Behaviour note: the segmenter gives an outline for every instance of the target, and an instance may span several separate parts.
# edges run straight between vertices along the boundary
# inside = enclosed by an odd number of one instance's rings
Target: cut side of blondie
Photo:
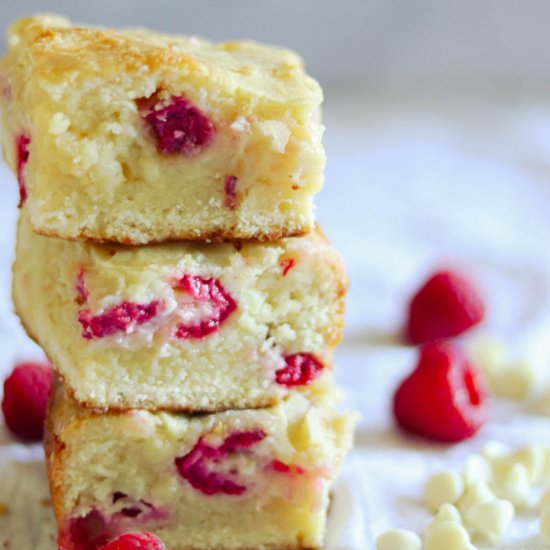
[[[19,222],[13,293],[16,310],[29,334],[39,343],[60,372],[73,395],[81,403],[94,408],[136,408],[205,411],[263,407],[277,402],[292,390],[307,391],[326,383],[331,371],[333,349],[341,337],[347,281],[341,257],[318,230],[304,237],[283,239],[269,243],[255,242],[209,244],[186,242],[134,247],[66,241],[35,234],[24,209]]]
[[[218,240],[249,238],[268,240],[305,233],[314,227],[313,196],[322,188],[325,160],[320,119],[321,90],[317,83],[305,74],[302,61],[294,52],[250,42],[214,44],[201,39],[162,35],[142,30],[122,31],[74,26],[66,19],[55,16],[39,16],[21,20],[11,27],[8,52],[0,64],[0,103],[4,155],[19,180],[20,202],[29,210],[31,225],[38,233],[65,238],[137,244],[181,239]]]
[[[320,548],[324,537],[330,489],[344,456],[351,447],[355,415],[337,412],[332,408],[333,394],[321,393],[312,401],[296,393],[271,408],[189,416],[182,414],[134,410],[101,414],[82,408],[68,396],[63,385],[58,382],[52,396],[46,426],[46,455],[54,508],[59,526],[59,548],[63,550],[95,550],[122,533],[145,531],[156,533],[171,550],[311,550]]]

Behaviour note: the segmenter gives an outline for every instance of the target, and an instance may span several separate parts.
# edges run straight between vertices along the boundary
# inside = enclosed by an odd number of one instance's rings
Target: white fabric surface
[[[550,255],[547,251],[550,224],[550,104],[526,98],[496,102],[490,94],[484,99],[453,98],[442,101],[364,96],[345,97],[328,94],[326,143],[329,155],[326,187],[318,199],[318,215],[328,234],[345,255],[351,280],[345,339],[338,352],[338,378],[348,392],[347,406],[361,411],[355,451],[348,458],[337,486],[331,512],[327,550],[372,550],[376,535],[391,526],[422,530],[431,517],[421,504],[421,487],[428,474],[443,465],[460,467],[465,456],[493,438],[515,445],[533,441],[550,442],[549,420],[537,414],[532,405],[494,401],[492,421],[473,439],[456,446],[436,446],[403,437],[394,429],[389,411],[391,394],[398,380],[412,367],[415,351],[396,344],[394,335],[402,321],[405,302],[411,291],[435,265],[465,265],[476,274],[487,296],[489,315],[484,329],[507,340],[513,353],[536,355],[542,368],[550,366]],[[55,548],[52,509],[46,505],[47,490],[41,447],[19,445],[0,424],[0,501],[9,506],[9,513],[0,518],[0,547],[21,550],[51,550]],[[40,356],[39,350],[26,339],[10,309],[9,283],[16,211],[16,184],[3,166],[0,171],[2,229],[0,240],[0,376],[8,372],[15,358]],[[529,511],[519,516],[498,549],[535,550],[544,548],[537,536],[536,516]]]

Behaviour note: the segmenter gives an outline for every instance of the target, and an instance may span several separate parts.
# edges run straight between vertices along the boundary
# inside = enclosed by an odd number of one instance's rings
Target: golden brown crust
[[[61,233],[52,228],[36,227],[33,226],[33,231],[41,236],[52,237],[75,242],[82,241],[100,244],[105,244],[114,243],[129,246],[139,246],[182,241],[190,241],[214,243],[235,242],[245,241],[248,242],[271,242],[286,238],[299,237],[307,235],[312,231],[309,229],[302,229],[288,230],[282,229],[272,230],[266,233],[257,232],[253,234],[244,234],[228,230],[221,230],[208,232],[204,232],[200,234],[182,232],[175,234],[171,234],[161,239],[153,239],[145,241],[136,241],[127,236],[121,236],[116,238],[99,235],[93,231],[86,231],[82,230],[77,236],[69,236]]]
[[[347,275],[345,263],[342,257],[340,255],[336,256],[332,256],[332,267],[337,275],[336,279],[338,285],[336,303],[337,301],[338,309],[335,318],[337,321],[334,325],[333,330],[327,340],[328,346],[336,347],[342,339],[345,325],[345,299],[349,286],[349,279]],[[330,240],[319,223],[316,223],[312,235],[327,244],[331,244]]]
[[[61,439],[56,435],[53,423],[53,410],[56,390],[55,389],[56,382],[54,378],[54,385],[49,401],[45,424],[44,446],[48,480],[49,483],[53,509],[58,523],[60,525],[63,517],[63,492],[62,488],[63,472],[63,458],[65,446]]]
[[[141,29],[118,30],[108,28],[73,26],[68,19],[53,15],[27,17],[15,23],[10,30],[10,36],[17,36],[19,45],[14,48],[21,48],[28,52],[31,58],[36,58],[35,68],[52,79],[63,78],[63,74],[76,70],[86,75],[118,75],[122,72],[142,71],[146,67],[148,71],[163,71],[184,76],[191,73],[205,79],[214,79],[218,70],[216,66],[198,54],[198,46],[212,51],[231,52],[232,61],[225,70],[239,72],[242,79],[255,78],[247,64],[251,52],[261,49],[271,61],[262,66],[261,70],[270,73],[293,74],[295,81],[292,86],[287,85],[284,92],[297,99],[310,96],[314,91],[320,102],[322,95],[320,89],[304,73],[302,59],[295,53],[287,49],[258,44],[248,41],[215,44],[201,38],[193,38],[157,33]]]
[[[278,399],[269,399],[259,400],[256,404],[245,406],[239,406],[234,403],[222,403],[215,407],[205,408],[199,408],[187,406],[182,406],[169,404],[160,406],[145,403],[140,405],[139,409],[146,410],[150,412],[158,412],[181,413],[192,416],[196,416],[208,414],[220,413],[232,410],[255,410],[272,407],[282,401],[282,398]],[[68,392],[71,397],[92,414],[121,413],[137,408],[128,404],[111,404],[102,407],[92,402],[84,401],[80,401],[75,398],[74,390],[68,386]]]

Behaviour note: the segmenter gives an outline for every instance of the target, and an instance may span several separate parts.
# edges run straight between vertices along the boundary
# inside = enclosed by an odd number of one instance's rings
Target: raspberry
[[[2,404],[2,409],[7,427],[17,436],[27,440],[41,440],[43,436],[47,404],[52,381],[53,371],[49,365],[36,363],[19,363],[4,382],[4,394]]]
[[[411,300],[405,331],[406,336],[409,341],[416,344],[459,335],[482,321],[485,311],[483,300],[477,291],[469,281],[453,271],[443,271],[433,274]]]
[[[235,210],[236,206],[236,187],[238,182],[238,178],[234,176],[226,175],[224,180],[225,202],[225,206],[230,210]]]
[[[198,276],[184,275],[175,283],[174,288],[185,292],[199,302],[209,302],[212,308],[212,312],[208,318],[193,324],[181,323],[177,326],[176,337],[180,339],[200,339],[216,331],[225,320],[237,309],[237,305],[235,301],[218,280],[214,278],[205,279]]]
[[[286,474],[291,474],[300,475],[305,473],[305,469],[297,465],[289,465],[279,460],[274,460],[271,464],[272,467],[276,472]]]
[[[16,157],[17,177],[20,195],[19,208],[23,205],[27,197],[26,186],[24,176],[24,170],[29,158],[29,151],[30,137],[23,133],[16,138]]]
[[[175,464],[180,475],[190,483],[192,487],[206,495],[222,494],[231,495],[241,495],[247,490],[246,486],[239,484],[225,475],[209,470],[209,463],[219,463],[231,453],[245,452],[265,438],[266,434],[261,429],[247,432],[237,432],[229,435],[219,447],[210,446],[201,438],[189,453],[175,459]]]
[[[167,550],[167,548],[161,540],[152,533],[129,533],[121,536],[102,547],[101,550]]]
[[[58,550],[99,550],[105,546],[111,537],[106,520],[98,510],[94,509],[87,514],[81,517],[71,519],[60,532],[58,538]]]
[[[276,371],[276,379],[277,383],[287,386],[307,385],[321,374],[324,367],[322,363],[314,356],[308,353],[296,353],[298,354],[289,355],[284,358],[286,366]]]
[[[419,361],[415,369],[401,384],[394,395],[393,412],[397,423],[405,430],[433,440],[445,442],[457,442],[473,436],[485,422],[488,415],[488,409],[486,405],[484,383],[478,371],[468,360],[460,349],[449,342],[426,343],[421,349]]]
[[[132,333],[136,326],[141,325],[149,321],[158,314],[161,302],[157,301],[153,301],[148,304],[138,304],[131,302],[125,301],[108,309],[100,315],[94,316],[89,309],[81,310],[78,315],[78,320],[82,326],[82,336],[87,339],[98,338],[102,338],[120,332]]]
[[[280,262],[280,266],[283,268],[282,271],[282,276],[285,277],[290,270],[294,267],[295,263],[296,263],[294,259],[290,258],[291,259],[285,259]]]
[[[148,99],[138,101],[138,105],[142,118],[147,122],[156,141],[158,150],[166,154],[180,153],[188,157],[196,156],[213,141],[216,131],[215,126],[206,115],[185,98],[172,96],[168,101],[158,101],[158,93]]]
[[[236,432],[226,437],[221,447],[217,449],[221,454],[222,457],[231,452],[236,452],[246,450],[250,448],[265,438],[266,434],[261,430],[254,430],[256,431],[242,432]]]

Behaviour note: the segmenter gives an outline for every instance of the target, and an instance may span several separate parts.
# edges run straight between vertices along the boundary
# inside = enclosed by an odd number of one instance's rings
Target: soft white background
[[[326,89],[326,143],[329,159],[326,184],[317,201],[320,222],[346,259],[351,280],[345,339],[338,353],[338,378],[348,392],[347,406],[361,411],[356,447],[345,466],[335,494],[327,550],[371,550],[375,535],[392,525],[422,530],[430,519],[420,502],[420,488],[428,473],[443,465],[461,465],[464,457],[492,437],[516,444],[538,440],[550,443],[550,422],[531,404],[494,403],[493,419],[474,440],[457,446],[436,447],[402,437],[393,427],[389,411],[391,391],[414,362],[414,350],[396,344],[395,334],[401,325],[406,299],[433,266],[456,264],[475,273],[488,299],[489,316],[483,330],[506,339],[513,354],[537,357],[541,368],[550,368],[550,166],[550,97],[543,95],[550,76],[550,58],[547,54],[550,3],[542,1],[346,1],[335,3],[320,1],[101,1],[1,1],[0,27],[16,16],[36,11],[58,11],[92,23],[146,25],[175,32],[193,33],[214,38],[252,37],[297,48]],[[0,519],[0,549],[5,540],[16,550],[53,550],[53,528],[40,447],[17,445],[0,423],[0,501],[9,506],[9,513]],[[15,178],[1,165],[0,169],[0,376],[10,369],[15,358],[38,357],[40,352],[26,340],[10,308],[9,285],[17,196]],[[535,514],[523,513],[499,548],[534,550],[544,547],[537,536]]]

